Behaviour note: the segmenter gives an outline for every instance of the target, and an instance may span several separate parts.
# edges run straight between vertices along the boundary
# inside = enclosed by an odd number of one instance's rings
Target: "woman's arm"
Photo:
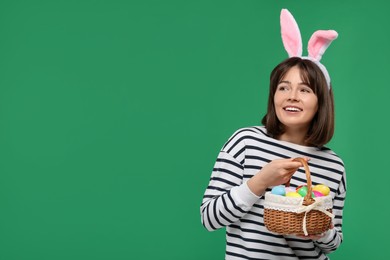
[[[333,201],[333,208],[332,210],[335,217],[333,220],[333,228],[326,232],[324,236],[314,241],[314,242],[322,251],[326,253],[330,253],[334,251],[339,247],[343,240],[342,225],[343,212],[346,195],[346,185],[345,172],[339,186],[338,192]]]
[[[259,197],[251,192],[246,183],[243,183],[243,173],[244,167],[232,156],[225,151],[221,151],[216,162],[207,188],[204,194],[201,207],[200,207],[202,223],[207,230],[212,231],[228,225],[235,222],[248,212]]]

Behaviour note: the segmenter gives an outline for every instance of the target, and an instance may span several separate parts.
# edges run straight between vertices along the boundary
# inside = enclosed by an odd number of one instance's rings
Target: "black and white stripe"
[[[237,130],[225,144],[219,154],[212,172],[209,184],[205,192],[201,207],[201,216],[204,227],[210,231],[226,227],[226,259],[328,259],[327,254],[337,249],[342,241],[342,215],[346,192],[346,179],[343,161],[331,150],[324,148],[307,147],[277,140],[269,137],[264,127],[252,127]],[[316,241],[290,236],[283,236],[269,232],[263,224],[263,216],[264,210],[263,205],[264,197],[257,198],[249,192],[245,182],[270,162],[275,159],[300,157],[305,156],[310,158],[309,164],[313,185],[322,183],[330,187],[332,198],[333,196],[334,229],[328,232],[326,236]],[[290,186],[295,187],[306,184],[305,170],[300,169],[293,175]]]

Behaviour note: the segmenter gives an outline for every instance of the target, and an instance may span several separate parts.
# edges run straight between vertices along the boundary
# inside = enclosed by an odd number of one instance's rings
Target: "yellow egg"
[[[313,188],[313,191],[317,191],[321,193],[325,196],[329,195],[330,191],[329,187],[323,184],[317,184],[319,185],[315,185]]]
[[[286,197],[297,197],[301,198],[302,197],[299,193],[295,192],[288,192],[286,195]]]

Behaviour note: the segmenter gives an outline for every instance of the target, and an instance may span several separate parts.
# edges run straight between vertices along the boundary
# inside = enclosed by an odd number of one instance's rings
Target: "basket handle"
[[[299,158],[294,158],[293,161],[301,162],[305,170],[306,177],[307,183],[307,193],[305,197],[304,198],[303,205],[307,205],[306,206],[311,204],[315,201],[312,197],[312,185],[310,172],[309,167],[307,162],[304,158],[298,157]],[[284,185],[287,187],[291,186],[290,185],[290,180]]]

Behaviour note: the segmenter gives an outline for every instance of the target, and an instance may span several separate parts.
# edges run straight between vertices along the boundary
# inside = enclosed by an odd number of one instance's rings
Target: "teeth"
[[[297,112],[302,111],[298,108],[292,107],[288,107],[284,109],[287,111]]]

